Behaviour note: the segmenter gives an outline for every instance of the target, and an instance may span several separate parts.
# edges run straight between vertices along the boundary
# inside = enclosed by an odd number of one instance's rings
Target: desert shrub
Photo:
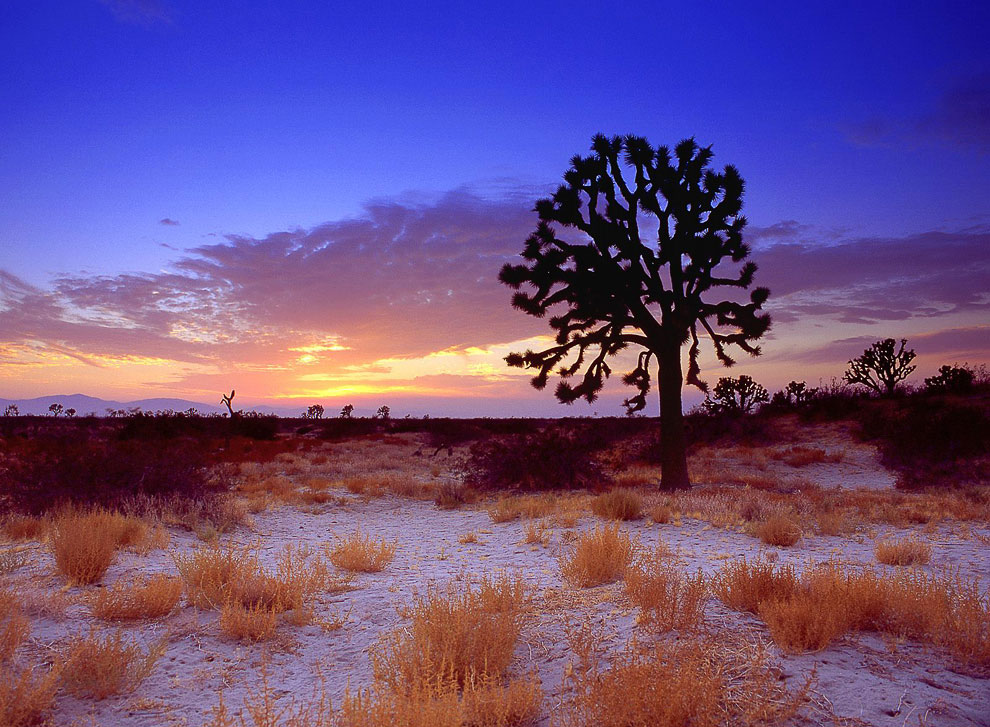
[[[150,673],[167,648],[167,638],[150,645],[147,652],[136,642],[125,639],[120,631],[102,637],[94,631],[87,636],[77,636],[70,640],[64,650],[64,664],[61,675],[63,684],[68,691],[77,696],[103,699],[112,695],[133,691]]]
[[[4,727],[32,727],[46,723],[46,717],[50,711],[59,685],[60,670],[57,666],[40,674],[33,670],[25,668],[18,672],[13,669],[6,670],[4,679],[0,679],[0,724]]]
[[[570,430],[560,426],[549,426],[533,433],[487,439],[478,442],[471,447],[465,478],[467,482],[479,488],[494,489],[517,487],[530,490],[579,488],[606,483],[608,478],[594,456],[595,442],[586,440],[587,430]]]
[[[159,618],[166,616],[172,612],[181,597],[183,589],[183,582],[180,578],[163,574],[157,574],[132,582],[118,581],[110,588],[101,589],[93,596],[92,611],[96,617],[106,621],[112,621]]]
[[[11,659],[17,648],[30,632],[30,624],[22,613],[16,596],[12,592],[0,590],[0,666]]]
[[[888,565],[905,566],[929,563],[932,553],[932,548],[930,544],[920,539],[913,537],[898,539],[881,539],[875,543],[874,552],[878,562]]]
[[[591,501],[591,508],[593,513],[603,519],[627,521],[640,518],[642,511],[642,499],[637,492],[627,489],[614,489],[599,495]]]
[[[545,521],[529,521],[524,526],[524,538],[523,542],[527,544],[535,544],[548,545],[552,536],[552,532]]]
[[[5,501],[13,511],[37,515],[67,503],[119,507],[138,496],[196,499],[226,487],[227,482],[211,476],[202,446],[182,440],[168,440],[151,445],[137,440],[122,440],[100,433],[49,431],[45,430],[32,437],[8,441],[0,455],[0,502]]]
[[[520,631],[525,610],[526,589],[521,579],[503,575],[493,579],[485,579],[475,586],[450,584],[446,587],[430,586],[424,595],[416,597],[412,606],[401,613],[410,620],[409,626],[384,635],[370,652],[375,682],[392,692],[401,693],[429,684],[450,684],[462,689],[476,679],[501,678],[510,663]]]
[[[446,510],[456,509],[476,499],[476,493],[466,486],[458,483],[445,481],[438,484],[435,490],[434,503],[439,509]]]
[[[845,614],[832,603],[819,600],[818,595],[803,589],[783,600],[767,600],[760,603],[758,610],[759,616],[766,622],[774,642],[784,650],[791,653],[822,650],[847,629]]]
[[[64,576],[74,585],[84,585],[94,583],[100,580],[113,561],[119,544],[116,533],[110,526],[111,514],[103,511],[81,514],[71,513],[60,516],[53,525],[50,541],[57,571]]]
[[[557,503],[555,496],[541,495],[524,495],[518,496],[501,497],[492,506],[488,508],[488,512],[493,522],[498,523],[508,522],[520,518],[529,519],[546,517],[555,511]]]
[[[937,375],[925,379],[926,391],[930,393],[942,394],[942,393],[963,394],[970,392],[973,388],[974,382],[974,372],[965,367],[942,365],[939,370]]]
[[[376,539],[369,535],[365,536],[358,531],[349,537],[338,542],[330,552],[330,561],[338,567],[349,571],[369,573],[374,572],[379,572],[392,562],[398,543],[387,541],[383,538]]]
[[[799,525],[792,518],[782,514],[774,513],[761,520],[756,521],[751,525],[753,534],[764,543],[769,545],[789,547],[798,542],[803,534]]]
[[[665,553],[661,550],[640,559],[626,571],[624,577],[625,591],[640,610],[639,622],[656,631],[684,630],[696,628],[702,616],[707,587],[703,575],[700,571],[694,576],[688,575],[664,559]]]
[[[561,556],[561,569],[565,578],[579,588],[595,586],[616,581],[623,577],[633,558],[635,546],[629,535],[616,524],[597,527],[592,531],[581,534],[572,548]]]
[[[674,513],[671,507],[666,504],[658,504],[650,509],[649,517],[655,524],[665,524],[670,522],[674,517]]]
[[[5,536],[13,540],[41,540],[46,536],[51,522],[47,518],[9,513],[0,523],[0,528]]]
[[[266,415],[255,412],[248,412],[236,415],[229,420],[230,434],[256,440],[274,440],[278,432],[278,417],[271,415]]]
[[[258,641],[270,639],[274,636],[277,628],[279,613],[274,605],[270,606],[260,602],[252,605],[247,605],[235,599],[227,599],[220,608],[219,626],[222,633],[236,639],[246,641]]]
[[[742,558],[723,567],[712,579],[712,589],[716,596],[732,609],[757,613],[762,602],[770,600],[784,600],[794,593],[798,585],[798,576],[792,565],[776,566],[766,559],[758,559],[750,562]]]
[[[582,662],[573,679],[573,691],[562,709],[563,723],[577,727],[626,727],[630,725],[649,725],[653,727],[712,727],[727,725],[785,724],[799,711],[807,699],[808,683],[793,694],[789,694],[765,650],[737,640],[709,640],[693,637],[672,642],[663,641],[644,647],[632,644],[610,662],[608,670],[601,669],[601,659],[588,655],[592,647],[579,648]]]

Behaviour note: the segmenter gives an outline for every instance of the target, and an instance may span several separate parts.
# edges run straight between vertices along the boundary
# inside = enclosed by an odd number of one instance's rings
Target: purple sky
[[[634,133],[666,145],[691,135],[714,148],[716,165],[735,164],[747,181],[748,234],[776,322],[760,356],[727,373],[706,358],[703,378],[749,373],[772,389],[790,380],[840,376],[846,360],[880,337],[907,337],[919,355],[918,381],[943,363],[990,361],[990,50],[990,10],[976,3],[849,4],[826,9],[705,3],[686,10],[671,4],[454,4],[371,9],[359,3],[230,3],[142,0],[13,1],[0,8],[0,358],[0,398],[78,392],[110,398],[177,396],[207,401],[233,385],[247,401],[389,402],[398,413],[615,413],[627,392],[617,385],[595,406],[561,407],[500,359],[548,331],[545,324],[512,310],[495,275],[535,227],[534,200],[555,187],[574,153],[585,153],[593,132]]]

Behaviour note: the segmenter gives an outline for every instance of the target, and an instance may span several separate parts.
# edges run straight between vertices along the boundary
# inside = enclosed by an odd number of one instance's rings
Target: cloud
[[[990,72],[959,79],[943,92],[932,109],[909,118],[875,117],[845,125],[843,130],[850,141],[861,146],[892,146],[906,142],[913,145],[947,144],[965,149],[974,149],[983,153],[990,152]]]
[[[101,4],[109,8],[114,17],[119,21],[125,23],[146,26],[150,26],[158,24],[168,24],[172,22],[171,12],[161,0],[100,0]]]
[[[173,219],[166,217],[159,220],[159,224],[165,226],[179,226],[179,222]]]

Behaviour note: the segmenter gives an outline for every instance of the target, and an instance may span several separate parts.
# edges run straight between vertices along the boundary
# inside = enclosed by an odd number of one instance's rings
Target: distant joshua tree
[[[858,357],[849,361],[849,367],[843,377],[850,384],[858,384],[866,387],[881,395],[894,393],[897,384],[907,378],[917,367],[910,362],[917,356],[913,350],[905,350],[906,339],[901,339],[899,349],[895,350],[897,343],[892,337],[874,343]]]
[[[65,415],[70,418],[74,417],[77,413],[75,409],[73,408],[69,408],[65,410]]]
[[[378,409],[376,413],[376,417],[386,421],[390,420],[390,409],[387,405],[383,405]]]
[[[63,413],[64,409],[63,405],[57,403],[53,403],[48,407],[48,411],[55,417],[57,417]]]
[[[315,404],[308,407],[305,416],[306,418],[317,419],[321,419],[325,411],[323,406],[319,404]]]
[[[347,404],[342,407],[339,417],[343,419],[348,419],[352,418],[352,414],[355,407],[351,404]]]
[[[233,417],[234,413],[232,409],[232,401],[235,395],[235,390],[232,389],[230,395],[222,395],[221,401],[220,403],[224,404],[228,409],[230,416]]]
[[[700,334],[709,338],[722,365],[733,365],[728,349],[733,345],[754,356],[761,352],[755,344],[770,328],[770,316],[760,310],[770,291],[758,286],[741,302],[739,292],[751,287],[757,269],[741,236],[746,220],[741,214],[744,183],[735,167],[727,165],[721,172],[711,168],[712,150],[687,139],[673,149],[654,147],[640,136],[593,137],[591,157],[574,156],[562,184],[551,198],[536,202],[539,224],[522,249],[523,265],[505,264],[499,280],[515,290],[512,306],[540,319],[555,310],[548,322],[556,334],[555,344],[543,350],[509,354],[507,365],[536,370],[532,385],[543,390],[552,372],[561,375],[554,394],[564,404],[583,398],[593,403],[612,371],[606,360],[632,345],[640,349],[636,367],[622,379],[639,391],[625,402],[630,413],[645,409],[654,373],[659,377],[662,489],[689,488],[681,393],[684,381],[707,391],[699,375]],[[690,341],[686,379],[682,372],[681,348]],[[725,271],[723,261],[740,265]],[[734,289],[731,295],[717,295],[724,288]],[[557,235],[565,231],[574,233],[566,240]],[[583,370],[576,384],[570,379]]]
[[[720,378],[711,395],[707,397],[704,405],[709,411],[718,412],[728,412],[746,414],[751,413],[758,404],[769,402],[769,396],[766,389],[747,375],[742,375],[737,378],[724,377]]]
[[[10,404],[5,407],[4,413],[4,417],[14,417],[19,416],[19,407],[15,404]]]

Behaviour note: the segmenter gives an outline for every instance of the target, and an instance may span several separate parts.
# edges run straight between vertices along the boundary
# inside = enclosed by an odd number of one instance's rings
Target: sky
[[[7,0],[0,10],[0,398],[78,393],[123,400],[161,396],[211,401],[234,386],[243,403],[390,405],[395,413],[509,416],[618,414],[628,394],[616,377],[599,402],[564,407],[501,360],[508,352],[546,344],[547,324],[512,309],[497,270],[516,257],[536,223],[533,202],[556,188],[573,155],[587,153],[592,134],[633,134],[670,146],[689,136],[714,149],[716,166],[734,164],[746,181],[746,234],[774,322],[760,355],[726,371],[707,353],[701,378],[748,373],[772,390],[795,378],[813,384],[841,375],[847,360],[881,337],[907,338],[918,354],[917,384],[943,363],[986,363],[990,356],[990,5],[969,2],[792,4],[584,2],[471,3],[223,2],[180,0]]]

